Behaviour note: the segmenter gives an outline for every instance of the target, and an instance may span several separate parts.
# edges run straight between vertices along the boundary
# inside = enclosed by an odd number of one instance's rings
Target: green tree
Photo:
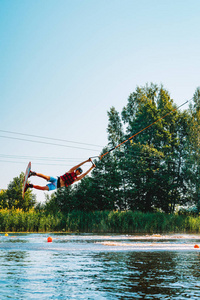
[[[119,114],[114,107],[111,107],[110,111],[108,111],[108,129],[107,127],[108,136],[109,146],[114,147],[121,143],[122,142],[124,138],[122,122],[120,118]]]
[[[81,180],[78,184],[74,186],[74,195],[75,205],[75,209],[81,211],[89,211],[98,210],[99,208],[98,201],[96,197],[97,189],[96,191],[95,183],[93,178],[89,176],[87,176]]]
[[[95,200],[98,206],[99,211],[100,210],[112,210],[118,208],[117,206],[117,202],[121,197],[121,193],[120,189],[121,183],[121,179],[118,160],[114,157],[112,153],[109,153],[103,157],[97,164],[96,162],[96,167],[93,171],[92,175],[93,181],[93,187],[96,191]],[[102,154],[109,150],[105,148]]]
[[[1,190],[0,193],[0,209],[4,209],[8,207],[8,203],[7,194],[6,190]]]
[[[198,88],[194,96],[194,103],[189,110],[180,111],[170,97],[169,93],[161,86],[151,84],[143,87],[139,87],[129,96],[127,104],[122,111],[120,115],[113,106],[108,113],[108,146],[102,150],[102,159],[96,162],[96,168],[92,171],[91,176],[85,177],[81,182],[66,189],[59,189],[46,203],[46,208],[53,211],[58,210],[69,212],[73,210],[87,211],[98,210],[125,210],[129,209],[147,212],[160,209],[167,213],[173,212],[177,204],[195,203],[200,205],[200,186],[199,182],[200,174],[200,154],[199,150],[200,132],[200,92]],[[115,147],[126,140],[121,146]]]
[[[152,84],[141,88],[138,87],[135,92],[130,95],[127,106],[122,110],[122,119],[127,129],[126,136],[127,138],[147,127],[144,131],[134,137],[134,147],[128,142],[125,149],[126,158],[123,164],[129,179],[127,189],[129,201],[129,205],[146,211],[150,211],[157,207],[167,212],[173,211],[178,200],[179,201],[184,190],[183,178],[181,175],[181,170],[180,166],[183,147],[186,134],[186,130],[183,130],[186,123],[183,122],[182,113],[177,110],[175,105],[170,97],[168,92],[161,86],[159,89],[157,85]],[[148,127],[153,122],[153,126]],[[131,205],[131,200],[130,194],[133,202]],[[179,165],[176,164],[178,159]]]
[[[187,186],[189,194],[192,195],[192,198],[197,206],[198,206],[200,211],[200,87],[196,89],[196,90],[193,97],[193,103],[189,106],[190,120],[187,142],[188,142],[188,152],[189,154],[186,159],[187,168],[186,169],[186,175],[188,179],[188,186]]]
[[[20,177],[15,177],[9,184],[6,192],[7,200],[7,204],[9,209],[16,209],[18,208],[24,210],[22,211],[27,211],[34,206],[36,202],[36,198],[35,195],[33,195],[31,190],[28,190],[25,194],[24,200],[22,197],[22,188],[24,177],[24,173],[22,173],[18,176]]]
[[[52,194],[50,198],[48,196],[46,199],[46,209],[47,211],[55,213],[59,211],[62,212],[68,212],[74,210],[76,205],[74,197],[74,193],[73,188],[74,187],[70,186],[66,188],[65,187],[59,188],[56,192]]]

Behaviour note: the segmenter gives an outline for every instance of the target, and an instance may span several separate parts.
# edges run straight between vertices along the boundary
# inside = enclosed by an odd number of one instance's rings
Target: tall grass
[[[21,210],[17,209],[18,210],[11,210],[3,209],[5,210],[0,210],[0,231],[3,232],[9,231],[12,232],[34,232],[53,231],[51,230],[59,231],[63,221],[63,217],[59,218],[59,215],[55,216],[51,215],[46,215],[43,213],[37,212],[34,210],[30,210],[29,212],[25,212]]]
[[[38,212],[33,209],[28,212],[24,212],[21,210],[6,210],[0,210],[0,231],[3,232],[9,231],[10,232],[45,232],[52,231],[75,232],[107,233],[174,233],[179,232],[196,233],[200,233],[200,217],[184,216],[180,216],[175,214],[153,213],[147,213],[128,211],[99,211],[89,212],[73,211],[67,214],[57,213],[56,215],[46,214],[43,212]]]

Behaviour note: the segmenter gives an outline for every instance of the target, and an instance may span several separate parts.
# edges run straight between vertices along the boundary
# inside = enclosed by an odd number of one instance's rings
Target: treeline
[[[67,212],[74,210],[90,211],[95,210],[135,210],[146,212],[161,211],[167,213],[173,213],[177,206],[196,205],[197,211],[200,211],[200,87],[196,91],[188,108],[182,111],[178,108],[167,91],[162,87],[153,84],[138,88],[129,96],[127,104],[119,114],[113,106],[108,113],[108,147],[102,150],[102,154],[111,149],[165,115],[168,115],[118,148],[104,156],[101,160],[96,161],[96,167],[93,171],[91,177],[84,178],[79,184],[66,189],[60,189],[47,201],[48,209],[54,213],[58,208],[62,211]]]
[[[196,233],[200,233],[200,218],[196,217],[179,215],[177,214],[153,213],[147,213],[128,211],[124,212],[116,211],[96,211],[92,212],[74,211],[66,214],[58,213],[54,216],[40,211],[32,210],[25,212],[21,210],[15,210],[0,210],[0,232],[49,232],[51,231],[56,232],[99,233],[174,233],[179,232]]]
[[[142,87],[138,87],[128,98],[126,106],[119,113],[113,106],[108,113],[108,146],[102,150],[101,155],[111,149],[165,115],[167,116],[156,123],[102,158],[95,161],[96,165],[90,176],[84,178],[80,182],[69,187],[59,189],[47,199],[44,205],[39,204],[37,208],[54,215],[58,212],[67,213],[74,211],[80,211],[87,212],[108,210],[152,212],[158,212],[173,213],[178,206],[196,206],[197,212],[200,211],[200,87],[196,90],[188,108],[184,110],[180,110],[171,98],[169,93],[161,86],[152,84]],[[23,201],[21,191],[23,173],[19,178],[15,178],[9,185],[7,191],[0,191],[0,208],[29,210],[37,203],[32,191],[28,190]]]

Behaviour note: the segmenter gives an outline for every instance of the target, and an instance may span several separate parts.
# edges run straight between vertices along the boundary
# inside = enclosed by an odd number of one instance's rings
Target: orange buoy
[[[199,246],[197,245],[195,245],[194,248],[199,248]]]
[[[52,237],[48,237],[47,240],[47,242],[52,242]]]

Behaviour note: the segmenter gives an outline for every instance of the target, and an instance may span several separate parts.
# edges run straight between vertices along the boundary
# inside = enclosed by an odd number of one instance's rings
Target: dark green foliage
[[[31,210],[28,212],[24,212],[21,210],[0,210],[0,232],[10,231],[11,232],[48,232],[50,231],[90,233],[170,233],[180,232],[195,233],[200,233],[200,218],[198,217],[171,214],[157,213],[147,213],[128,211],[96,211],[90,212],[78,211],[74,211],[67,213],[46,214],[44,211],[39,211]]]
[[[127,104],[122,110],[121,115],[112,106],[108,114],[108,146],[102,150],[103,154],[133,136],[133,138],[107,154],[100,160],[95,161],[96,166],[90,177],[84,178],[81,182],[66,189],[59,189],[46,203],[47,211],[56,211],[69,212],[73,210],[89,211],[98,210],[139,210],[145,212],[153,212],[159,210],[168,213],[172,213],[177,205],[187,205],[196,204],[200,209],[200,109],[200,88],[195,92],[193,104],[190,105],[190,109],[183,111],[177,110],[174,102],[167,91],[162,87],[152,84],[143,87],[139,87],[129,96]],[[156,123],[144,130],[142,130],[154,122]]]
[[[6,190],[1,190],[0,193],[0,209],[3,209],[8,207],[8,201],[7,194]]]
[[[36,197],[32,194],[31,190],[28,190],[25,195],[24,200],[22,197],[22,188],[24,176],[24,173],[20,173],[19,177],[15,177],[9,184],[7,190],[1,192],[0,195],[0,209],[8,208],[9,209],[22,209],[23,211],[27,211],[32,208],[33,208],[36,202]]]
[[[185,169],[185,174],[187,178],[188,185],[187,187],[189,191],[190,199],[194,201],[200,209],[200,88],[198,88],[195,93],[193,99],[193,103],[191,103],[189,113],[190,113],[190,117],[188,127],[187,129],[188,133],[188,155],[185,159],[188,167],[189,168]]]
[[[188,110],[182,111],[178,109],[167,91],[161,86],[151,84],[143,87],[138,87],[129,97],[126,105],[122,110],[121,115],[113,106],[108,113],[108,146],[101,151],[102,155],[111,149],[101,160],[95,161],[96,166],[90,175],[70,187],[58,189],[51,197],[47,197],[43,208],[36,207],[37,212],[44,211],[45,215],[61,213],[67,214],[73,211],[81,211],[85,213],[108,210],[113,211],[118,210],[122,211],[127,210],[139,211],[150,213],[157,211],[168,213],[173,213],[178,205],[195,205],[200,212],[200,91],[198,87]],[[19,208],[26,211],[33,207],[35,199],[29,190],[23,201],[21,195],[21,189],[23,173],[19,178],[15,178],[9,185],[7,191],[0,191],[0,208]],[[113,150],[112,149],[125,140],[129,140]]]
[[[25,212],[19,209],[13,209],[9,210],[5,209],[6,210],[0,210],[0,231],[3,232],[7,231],[14,232],[36,232],[49,231],[53,230],[58,231],[65,225],[64,217],[59,214],[55,215],[47,215],[43,212],[36,211],[33,209],[28,212]]]

